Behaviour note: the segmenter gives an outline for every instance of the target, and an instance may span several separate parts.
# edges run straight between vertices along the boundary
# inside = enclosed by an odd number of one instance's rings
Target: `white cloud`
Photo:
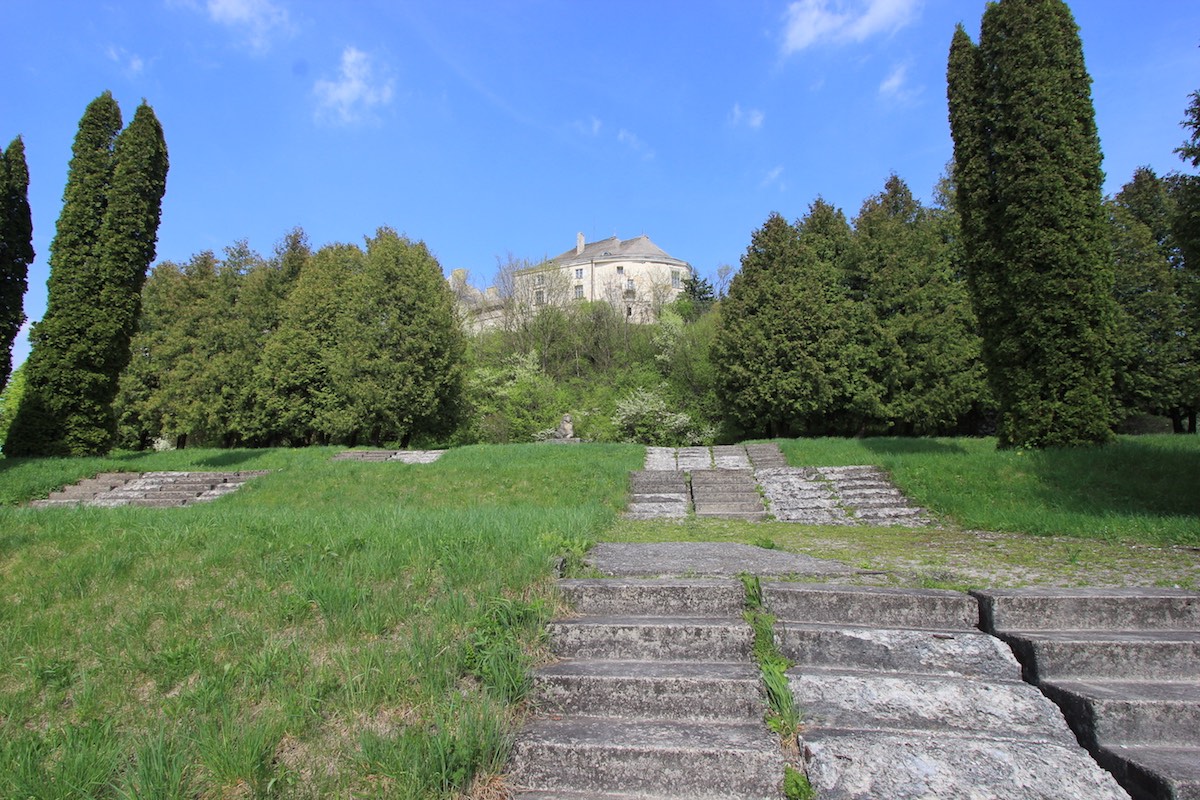
[[[587,121],[579,120],[572,123],[572,127],[579,133],[583,135],[594,137],[598,136],[603,126],[602,120],[592,116]]]
[[[144,60],[138,55],[127,51],[123,48],[119,48],[111,45],[106,52],[109,59],[120,66],[128,75],[133,76],[141,74],[145,65]]]
[[[265,51],[269,46],[273,35],[291,33],[292,23],[287,9],[271,0],[206,0],[205,10],[212,21],[238,31],[245,37],[250,46],[256,50]]]
[[[750,108],[745,110],[736,102],[730,114],[730,124],[736,127],[743,125],[752,129],[759,129],[765,121],[765,114],[761,110]]]
[[[796,0],[788,6],[785,16],[783,51],[785,55],[797,52],[819,42],[826,42],[838,44],[863,41],[877,34],[893,32],[913,21],[923,0]]]
[[[641,154],[643,158],[648,160],[654,158],[654,152],[636,135],[627,129],[621,128],[617,135],[617,140],[635,152]]]
[[[780,164],[768,172],[763,178],[760,183],[760,188],[764,189],[773,186],[777,186],[779,190],[783,191],[786,187],[781,179],[785,168]]]
[[[350,46],[343,51],[338,76],[333,80],[320,79],[314,85],[314,92],[317,98],[317,117],[338,124],[352,124],[363,120],[372,109],[389,104],[393,97],[393,80],[378,74],[369,54]]]
[[[910,87],[908,82],[909,63],[897,64],[879,86],[879,95],[886,100],[902,103],[907,103],[915,99],[919,93],[919,89]]]

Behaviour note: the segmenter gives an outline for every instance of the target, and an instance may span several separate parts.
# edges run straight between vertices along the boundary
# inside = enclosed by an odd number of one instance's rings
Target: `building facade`
[[[478,331],[501,327],[515,315],[534,313],[547,306],[563,307],[573,302],[608,302],[631,323],[642,324],[656,322],[660,309],[683,293],[684,282],[694,275],[691,265],[669,255],[645,235],[623,240],[615,236],[589,244],[580,232],[574,248],[536,266],[499,275],[497,286],[484,291],[472,290],[461,278],[454,287],[470,328]]]

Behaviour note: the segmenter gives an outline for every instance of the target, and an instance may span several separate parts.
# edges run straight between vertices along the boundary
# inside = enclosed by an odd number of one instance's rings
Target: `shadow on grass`
[[[258,458],[262,455],[261,451],[244,449],[226,451],[197,460],[196,465],[215,468],[222,467],[228,467],[240,465],[248,461]]]
[[[1182,441],[1176,446],[1140,442],[1130,437],[1106,447],[1050,450],[1026,453],[1029,469],[1039,483],[1039,493],[1048,506],[1086,514],[1108,513],[1157,517],[1188,517],[1200,519],[1200,492],[1195,485],[1200,472],[1200,448]],[[1196,538],[1200,540],[1200,521]]]
[[[955,440],[924,438],[908,438],[888,437],[872,438],[868,437],[861,440],[863,447],[873,453],[881,455],[931,454],[946,455],[965,455],[969,452]]]

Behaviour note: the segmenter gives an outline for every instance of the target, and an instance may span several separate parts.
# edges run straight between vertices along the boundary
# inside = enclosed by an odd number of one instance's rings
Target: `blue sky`
[[[591,239],[645,235],[710,278],[720,264],[737,265],[751,234],[773,210],[796,219],[819,194],[850,215],[895,171],[925,200],[951,156],[944,83],[947,48],[957,22],[977,37],[985,0],[489,0],[362,0],[340,3],[300,0],[6,0],[0,47],[0,142],[23,135],[29,161],[37,256],[24,306],[31,320],[44,313],[48,255],[77,124],[88,101],[109,88],[129,121],[140,99],[149,100],[163,124],[172,162],[158,243],[158,259],[178,261],[243,240],[266,255],[292,226],[304,227],[312,243],[357,242],[383,224],[428,243],[446,271],[465,267],[476,285],[488,285],[500,258],[553,256],[573,246],[577,230]],[[1184,138],[1179,126],[1190,92],[1200,88],[1200,4],[1192,0],[1078,0],[1071,4],[1082,33],[1105,157],[1106,191],[1114,192],[1143,163],[1165,173],[1183,166],[1171,152]],[[13,363],[23,361],[29,347],[22,336]]]

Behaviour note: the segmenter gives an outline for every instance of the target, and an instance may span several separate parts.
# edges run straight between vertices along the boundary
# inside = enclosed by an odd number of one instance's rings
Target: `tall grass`
[[[1153,435],[1120,437],[1114,444],[1099,448],[1050,449],[1038,451],[996,450],[995,439],[899,439],[893,438],[788,440],[779,442],[792,465],[878,464],[889,470],[898,485],[919,504],[965,528],[1167,544],[1200,545],[1200,492],[1196,488],[1196,476],[1200,475],[1200,436]]]
[[[624,501],[627,472],[641,464],[640,447],[512,447],[456,449],[431,465],[333,463],[330,451],[186,451],[102,460],[0,461],[0,490],[9,502],[28,498],[102,469],[272,469],[271,473],[212,505],[175,509],[0,509],[0,797],[345,796],[448,796],[465,787],[479,770],[496,769],[503,759],[544,623],[555,610],[550,580],[562,546],[598,536]]]

